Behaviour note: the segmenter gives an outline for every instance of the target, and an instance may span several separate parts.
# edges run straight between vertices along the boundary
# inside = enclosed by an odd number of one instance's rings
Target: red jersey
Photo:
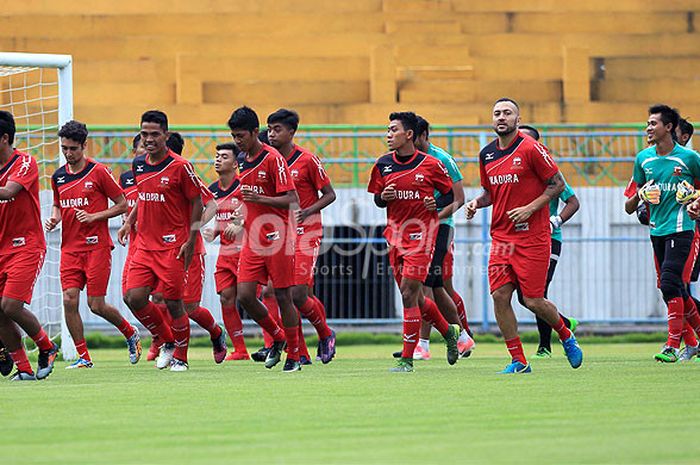
[[[121,173],[119,182],[125,196],[127,203],[127,211],[126,215],[128,216],[136,205],[138,197],[138,193],[133,171],[129,170]],[[135,223],[133,223],[129,235],[129,250],[131,253],[131,247],[136,241],[137,235],[137,231]]]
[[[250,162],[246,157],[239,161],[239,177],[242,191],[248,189],[260,195],[274,197],[280,196],[287,192],[295,190],[295,186],[290,174],[286,160],[277,150],[264,143],[262,150]],[[274,241],[285,238],[292,223],[291,210],[272,207],[258,203],[243,201],[246,206],[245,230],[251,249],[264,249]]]
[[[500,149],[496,139],[481,150],[479,158],[481,185],[490,194],[493,206],[491,226],[491,235],[494,239],[505,242],[528,238],[537,235],[544,237],[550,237],[549,211],[546,205],[534,213],[526,222],[514,224],[506,213],[515,208],[525,206],[541,195],[546,187],[546,181],[559,172],[559,168],[549,154],[547,148],[530,137],[519,132],[509,147]]]
[[[190,233],[191,209],[190,201],[201,196],[200,183],[191,164],[173,152],[169,150],[165,158],[155,165],[150,163],[148,155],[139,156],[133,160],[132,168],[136,181],[138,193],[137,223],[138,233],[136,245],[139,249],[151,251],[168,249],[180,247],[188,240]]]
[[[51,178],[54,200],[54,205],[60,209],[62,225],[62,236],[61,249],[70,252],[86,251],[106,247],[112,248],[113,244],[109,233],[108,220],[89,223],[82,223],[76,219],[76,210],[83,210],[89,213],[95,213],[107,210],[109,203],[109,199],[115,199],[123,193],[121,188],[114,179],[110,169],[102,164],[87,158],[85,167],[79,173],[70,173],[68,165],[64,165],[55,172]]]
[[[312,205],[317,202],[320,196],[319,191],[331,182],[322,165],[320,160],[310,152],[300,147],[295,145],[291,155],[287,161],[292,178],[299,197],[300,205],[302,209],[308,208]],[[317,213],[305,219],[302,225],[305,230],[314,230],[321,229],[321,214]]]
[[[438,211],[428,211],[424,204],[424,198],[433,196],[436,190],[445,195],[452,190],[452,181],[444,165],[439,160],[417,150],[413,155],[404,160],[400,160],[394,151],[379,158],[373,167],[367,191],[374,194],[381,194],[385,187],[391,184],[395,185],[397,198],[387,203],[387,225],[384,235],[390,245],[405,248],[422,247],[434,244],[436,230],[439,224]]]
[[[212,183],[208,188],[212,192],[217,203],[216,223],[215,230],[217,235],[219,235],[221,245],[220,254],[234,255],[240,253],[243,239],[243,232],[239,233],[233,241],[223,236],[223,232],[235,216],[246,217],[242,210],[244,206],[241,199],[240,182],[239,178],[235,177],[232,183],[228,188],[224,188],[219,181]]]
[[[13,154],[5,165],[0,168],[0,187],[4,187],[11,181],[20,184],[23,188],[13,199],[0,201],[0,255],[7,255],[26,250],[45,250],[46,246],[41,219],[39,196],[39,184],[38,167],[34,158],[15,149]]]
[[[198,183],[200,187],[200,191],[203,204],[203,208],[211,201],[215,201],[215,198],[212,192],[203,184],[199,178],[197,178]],[[201,232],[197,231],[194,253],[204,255],[206,252],[205,246]]]

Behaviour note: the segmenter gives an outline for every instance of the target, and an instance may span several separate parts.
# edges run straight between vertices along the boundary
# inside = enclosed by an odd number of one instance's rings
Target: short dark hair
[[[661,114],[661,120],[665,127],[668,123],[672,124],[671,133],[675,132],[675,130],[679,123],[680,117],[679,112],[675,109],[667,105],[663,104],[658,104],[650,107],[648,111],[649,115],[656,114]]]
[[[0,136],[8,133],[8,141],[11,146],[14,142],[14,137],[16,132],[16,128],[15,121],[13,116],[10,112],[6,111],[0,111]]]
[[[497,103],[504,102],[508,102],[512,103],[519,111],[519,106],[517,102],[514,100],[508,97],[503,97],[501,98],[500,98],[494,102],[494,107]]]
[[[140,133],[137,133],[134,137],[132,141],[132,150],[135,151],[136,151],[141,141],[141,137]]]
[[[177,154],[181,156],[184,149],[185,143],[184,139],[180,133],[176,132],[172,132],[168,138],[166,142],[166,146],[171,150]]]
[[[417,128],[418,124],[418,118],[414,112],[394,112],[389,115],[389,121],[397,120],[401,122],[403,127],[405,131],[412,130],[413,132],[413,141],[417,140],[418,134]]]
[[[227,123],[231,131],[238,129],[242,129],[251,132],[259,128],[260,125],[258,117],[254,110],[246,106],[243,106],[233,111]]]
[[[416,115],[417,119],[417,123],[416,127],[417,137],[425,133],[427,138],[428,136],[429,138],[430,124],[430,123],[420,115]]]
[[[692,137],[694,133],[694,126],[685,118],[680,118],[679,121],[679,126],[681,133],[682,134],[686,134]]]
[[[258,135],[258,140],[263,143],[269,145],[270,141],[269,143],[268,130],[266,129],[264,130],[259,132]]]
[[[88,130],[85,124],[81,122],[75,120],[71,120],[64,124],[60,129],[57,135],[62,138],[66,138],[77,142],[82,145],[86,142],[88,135]]]
[[[141,121],[141,125],[145,122],[150,123],[155,123],[159,125],[164,131],[168,132],[168,120],[167,116],[164,112],[157,110],[149,110],[142,114]]]
[[[216,145],[216,149],[217,151],[222,150],[231,150],[235,156],[240,151],[238,147],[235,143],[229,142],[228,143],[224,143]]]
[[[268,126],[275,123],[281,123],[289,129],[296,131],[298,129],[299,121],[299,115],[295,111],[282,108],[274,112],[268,116],[267,121]]]
[[[522,129],[528,130],[534,133],[534,138],[537,142],[540,138],[540,134],[538,130],[534,127],[529,125],[521,125],[520,124],[519,129],[523,130]]]

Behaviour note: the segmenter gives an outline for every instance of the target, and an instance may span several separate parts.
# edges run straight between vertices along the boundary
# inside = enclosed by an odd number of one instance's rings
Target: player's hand
[[[242,197],[243,201],[248,202],[252,202],[257,203],[260,199],[260,195],[256,193],[253,190],[249,189],[242,189]]]
[[[213,242],[214,238],[215,240],[216,235],[214,230],[210,228],[209,228],[202,230],[202,235],[204,239],[208,242]]]
[[[83,210],[77,209],[75,210],[76,214],[76,218],[79,222],[84,223],[90,223],[94,221],[95,217],[95,215],[86,212]]]
[[[686,209],[691,219],[696,220],[700,219],[700,199],[698,199],[687,205]]]
[[[466,203],[465,208],[465,212],[466,218],[467,220],[471,220],[475,215],[477,210],[477,203],[476,199],[474,199]]]
[[[638,197],[644,202],[656,205],[660,203],[660,196],[661,194],[659,186],[655,184],[653,179],[648,181],[639,189],[638,193]]]
[[[229,240],[234,240],[237,235],[242,231],[244,224],[243,218],[234,218],[226,227],[223,233],[225,237]]]
[[[49,232],[55,229],[58,224],[60,222],[60,218],[50,217],[45,222],[44,226],[46,231]]]
[[[184,261],[185,270],[187,270],[192,260],[194,249],[194,242],[189,240],[184,243],[181,247],[176,259],[183,259]]]
[[[125,246],[127,242],[127,238],[129,237],[131,226],[128,222],[125,222],[120,228],[117,233],[117,239],[120,245]]]
[[[677,185],[676,196],[676,200],[680,205],[685,205],[697,199],[700,195],[691,184],[688,181],[684,180]]]
[[[396,195],[395,184],[391,184],[387,186],[386,186],[379,197],[386,202],[396,200]]]
[[[551,230],[552,233],[555,229],[557,229],[561,228],[563,222],[562,218],[558,215],[553,215],[549,218]]]
[[[507,214],[511,220],[513,222],[517,224],[522,223],[526,221],[530,218],[533,212],[527,205],[522,207],[518,207],[511,210],[507,212]]]
[[[432,196],[428,196],[423,199],[425,207],[428,211],[435,211],[437,208],[436,199]]]
[[[308,209],[301,209],[296,211],[295,212],[295,218],[297,223],[303,223],[305,219],[309,217],[310,215]]]

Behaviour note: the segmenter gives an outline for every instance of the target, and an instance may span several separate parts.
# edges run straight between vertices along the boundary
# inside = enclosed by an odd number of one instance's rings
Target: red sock
[[[165,321],[162,314],[157,305],[149,301],[141,310],[131,312],[141,323],[145,327],[155,336],[159,338],[160,343],[171,343],[175,341],[169,325]]]
[[[563,341],[571,337],[572,333],[571,333],[570,329],[567,328],[563,319],[560,315],[558,321],[552,328],[553,330],[557,332],[561,341]]]
[[[667,302],[668,312],[668,334],[667,345],[674,348],[679,348],[682,331],[684,323],[684,303],[682,297],[678,297],[671,299]]]
[[[135,328],[125,319],[123,317],[121,323],[117,327],[119,331],[123,334],[126,339],[132,337],[135,332]]]
[[[168,309],[166,304],[162,303],[163,304],[154,304],[160,312],[164,321],[170,326],[172,323],[172,317]]]
[[[325,321],[322,314],[315,303],[312,299],[307,298],[301,308],[298,309],[301,314],[314,326],[320,339],[325,339],[331,335],[331,331]]]
[[[189,318],[196,322],[196,323],[209,332],[211,340],[215,340],[221,336],[221,327],[217,324],[209,310],[201,306],[200,306],[189,314]]]
[[[245,341],[243,335],[243,327],[241,319],[236,306],[230,307],[222,307],[222,314],[225,327],[232,342],[235,352],[247,352]]]
[[[424,304],[420,309],[422,318],[436,328],[440,334],[444,336],[448,333],[449,325],[440,312],[435,302],[425,296],[424,300]]]
[[[683,327],[682,336],[683,343],[687,346],[697,346],[698,342],[693,329],[689,322],[686,320]]]
[[[307,345],[306,344],[301,323],[298,326],[298,337],[299,355],[300,357],[304,356],[309,360],[311,360],[310,354],[309,354]]]
[[[262,301],[268,311],[268,314],[277,325],[280,329],[282,326],[281,318],[278,304],[274,296],[269,296],[267,297],[263,297]],[[263,326],[263,335],[265,347],[270,347],[275,340],[273,336],[265,330]]]
[[[527,361],[524,355],[522,344],[520,338],[516,336],[515,338],[505,340],[506,345],[509,352],[511,356],[513,361],[518,361],[524,364],[527,364]]]
[[[285,340],[285,332],[272,318],[268,312],[268,315],[262,319],[257,321],[263,330],[268,333],[272,340],[271,344],[275,341],[279,342]]]
[[[181,316],[173,319],[172,326],[172,333],[174,337],[175,347],[174,358],[182,361],[187,362],[188,358],[188,348],[190,336],[190,327],[188,315],[186,313]]]
[[[42,327],[36,335],[30,336],[37,346],[41,351],[47,351],[53,349],[53,342],[52,342],[43,328]]]
[[[17,351],[9,352],[18,370],[24,372],[31,374],[34,373],[25,351],[22,347],[16,350]]]
[[[78,353],[79,357],[85,360],[90,361],[91,361],[91,358],[89,353],[87,347],[86,341],[84,339],[81,341],[76,341],[75,344],[76,352]]]
[[[469,326],[465,307],[464,302],[461,296],[455,291],[452,295],[452,299],[455,304],[457,308],[458,316],[463,327],[467,332],[471,332]]]
[[[697,343],[697,339],[693,336],[697,335],[700,336],[700,315],[698,311],[697,306],[691,296],[685,300],[684,305],[685,327],[691,329],[690,333],[695,333],[691,334]],[[685,339],[687,346],[688,344],[688,339]]]
[[[322,315],[323,320],[325,323],[327,319],[326,310],[324,304],[314,295],[309,298],[313,300],[320,315]]]
[[[403,343],[402,358],[413,358],[413,354],[418,341],[421,323],[421,310],[417,307],[404,308],[403,323]]]
[[[285,327],[284,331],[287,341],[287,349],[288,359],[299,361],[300,354],[299,343],[299,325],[292,327]]]

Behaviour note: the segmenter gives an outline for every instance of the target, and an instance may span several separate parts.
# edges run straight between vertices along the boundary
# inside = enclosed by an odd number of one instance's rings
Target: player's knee
[[[184,305],[185,311],[189,314],[195,311],[199,308],[199,302],[194,302],[196,303],[187,303]]]
[[[294,305],[298,308],[304,305],[308,297],[308,293],[305,286],[296,286],[292,288],[292,298]]]
[[[64,308],[71,309],[78,305],[78,301],[79,291],[75,289],[69,289],[64,291],[63,292],[63,302]]]
[[[510,303],[512,297],[512,293],[505,285],[495,290],[492,294],[492,298],[496,306],[501,305],[506,305]],[[524,300],[522,303],[524,304]]]
[[[236,294],[233,290],[229,289],[225,289],[220,293],[219,298],[222,307],[230,307],[235,305]]]
[[[249,309],[253,306],[257,297],[254,292],[253,292],[243,290],[238,293],[238,300],[244,308]]]
[[[418,304],[419,296],[419,289],[414,286],[406,285],[404,280],[400,289],[402,299],[404,307],[410,307]]]
[[[287,304],[292,304],[293,302],[292,293],[290,287],[285,289],[274,289],[274,296],[280,306],[281,307]]]
[[[660,289],[662,293],[664,301],[667,301],[682,296],[682,289],[683,285],[682,280],[679,276],[673,273],[663,272],[661,277],[660,284]]]
[[[96,298],[88,297],[88,306],[91,312],[96,315],[101,316],[105,313],[106,308],[106,304],[103,298]]]

